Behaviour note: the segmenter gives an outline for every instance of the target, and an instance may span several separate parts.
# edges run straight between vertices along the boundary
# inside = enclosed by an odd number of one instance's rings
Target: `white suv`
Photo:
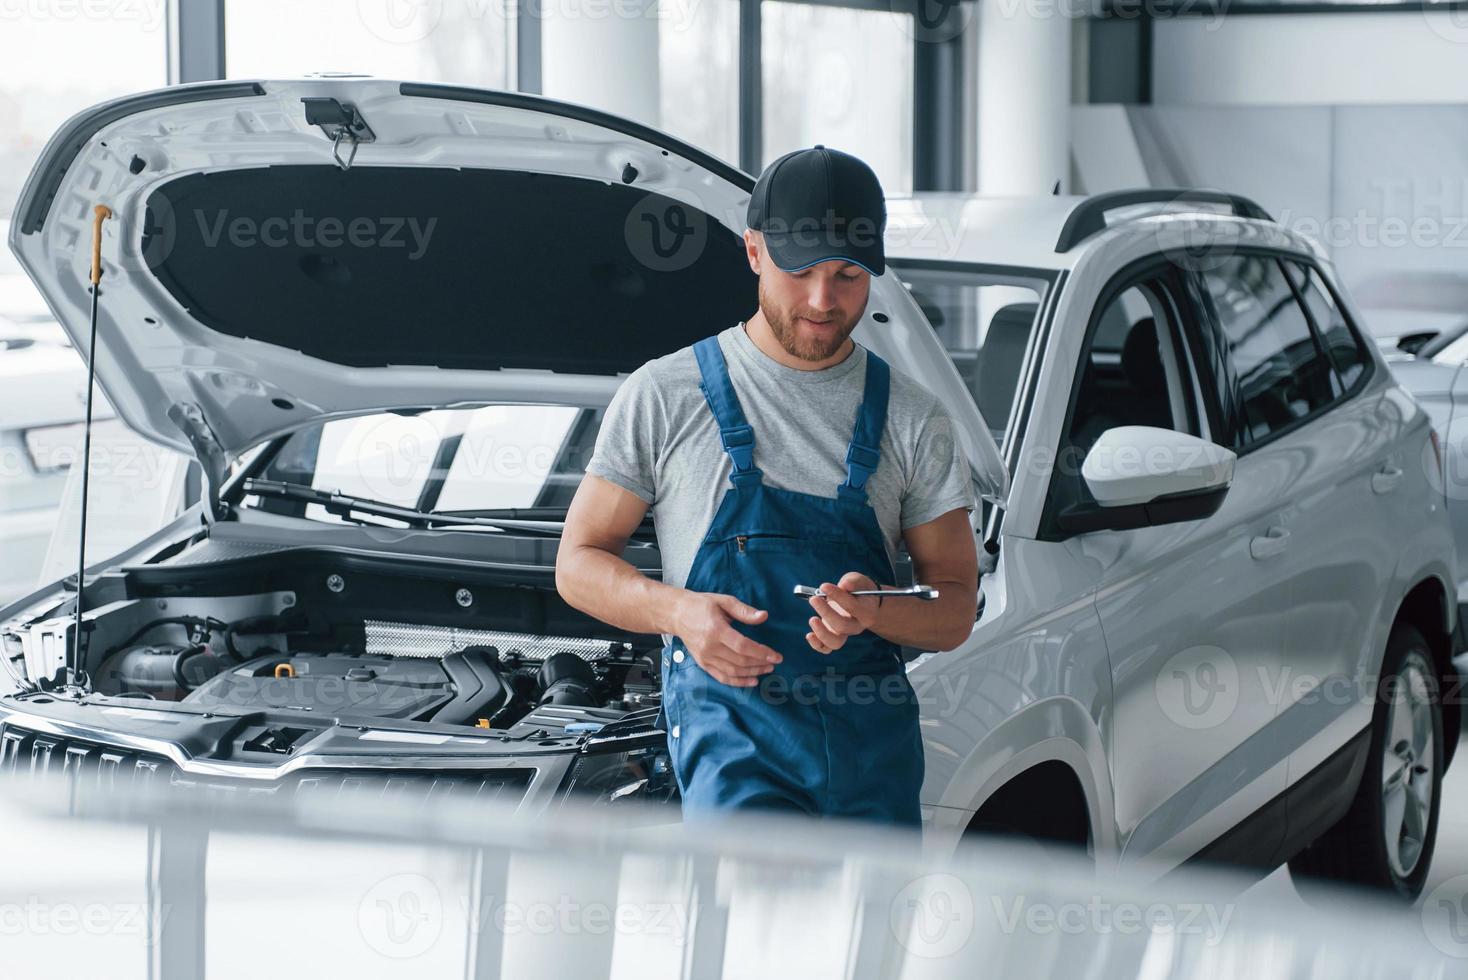
[[[0,659],[17,689],[0,700],[0,771],[57,769],[109,788],[144,778],[222,790],[494,794],[538,812],[573,794],[611,808],[675,794],[658,716],[658,638],[624,634],[571,610],[553,590],[555,536],[620,376],[748,314],[757,299],[739,239],[752,178],[655,130],[594,111],[521,94],[356,78],[184,85],[107,104],[72,119],[46,148],[21,198],[9,242],[80,350],[86,346],[92,207],[106,203],[97,374],[120,418],[147,438],[195,454],[205,477],[201,501],[176,522],[86,575],[80,660],[71,663],[75,582],[53,584],[0,611]],[[968,644],[942,656],[909,650],[928,748],[925,818],[937,843],[994,830],[1087,846],[1103,866],[1148,861],[1163,870],[1193,856],[1276,864],[1308,845],[1299,866],[1415,891],[1427,869],[1453,715],[1439,706],[1450,679],[1453,565],[1427,420],[1361,339],[1330,273],[1309,246],[1239,199],[1146,192],[1129,198],[985,202],[941,197],[891,202],[891,273],[876,279],[857,339],[935,392],[954,419],[985,509],[974,517],[987,564],[982,611]],[[659,556],[644,532],[627,557],[655,575]],[[1391,700],[1374,697],[1381,675],[1408,681]]]
[[[1169,867],[1193,857],[1351,880],[1416,895],[1432,854],[1442,773],[1457,743],[1460,696],[1451,657],[1457,608],[1438,442],[1426,414],[1396,383],[1318,248],[1275,224],[1250,200],[1206,191],[1144,190],[1077,199],[987,200],[932,194],[891,204],[892,262],[951,351],[1002,448],[1013,483],[986,516],[985,605],[970,643],[951,653],[917,658],[910,676],[927,703],[928,791],[935,826],[956,834],[982,827],[1089,845],[1099,861]]]

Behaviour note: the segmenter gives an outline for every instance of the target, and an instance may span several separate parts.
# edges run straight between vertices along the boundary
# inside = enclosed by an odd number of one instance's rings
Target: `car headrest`
[[[1121,354],[1121,368],[1127,380],[1136,391],[1150,394],[1166,391],[1166,382],[1158,342],[1155,320],[1149,316],[1137,321],[1130,329],[1126,337]]]
[[[1037,303],[1015,303],[1000,308],[991,319],[985,338],[977,376],[975,394],[979,409],[991,427],[1006,421],[1022,365],[1024,354],[1038,307]]]

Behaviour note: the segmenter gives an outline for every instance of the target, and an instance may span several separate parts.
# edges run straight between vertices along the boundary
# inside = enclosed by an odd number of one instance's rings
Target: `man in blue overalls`
[[[628,377],[608,407],[587,472],[568,514],[557,562],[557,586],[568,603],[621,629],[662,635],[663,716],[686,818],[743,808],[780,809],[917,826],[924,765],[916,699],[905,673],[900,647],[950,650],[969,636],[976,617],[977,577],[969,471],[948,416],[931,393],[849,338],[867,306],[871,277],[884,273],[885,200],[874,172],[854,156],[818,146],[784,155],[765,170],[752,193],[745,236],[747,260],[759,278],[759,309],[745,322],[647,364]],[[941,590],[936,601],[856,596],[849,591],[894,586],[893,554],[905,544],[917,580]],[[645,577],[620,556],[650,506],[662,560],[663,582]],[[793,594],[795,584],[819,585],[822,594],[804,599]]]

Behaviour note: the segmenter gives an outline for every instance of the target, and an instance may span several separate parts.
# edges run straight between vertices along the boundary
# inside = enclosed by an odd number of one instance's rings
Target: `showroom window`
[[[435,3],[363,2],[356,0],[250,0],[226,4],[226,74],[232,78],[288,78],[315,72],[352,72],[382,77],[513,90],[513,23],[505,14],[513,5],[475,0],[444,0]]]
[[[739,0],[683,0],[668,7],[667,14],[659,18],[659,125],[665,132],[729,162],[739,160],[739,118],[738,45],[730,42],[739,32]]]
[[[763,0],[762,9],[763,158],[767,164],[790,150],[819,143],[857,155],[871,165],[889,196],[913,190],[913,29],[912,14],[781,0]]]
[[[1271,256],[1246,254],[1230,256],[1201,274],[1205,289],[1205,301],[1212,306],[1215,320],[1225,337],[1237,380],[1239,412],[1239,447],[1255,443],[1285,430],[1327,405],[1334,396],[1332,371],[1277,261]]]
[[[167,8],[163,0],[143,0],[127,4],[0,3],[0,535],[7,559],[0,571],[0,606],[75,566],[77,544],[79,481],[72,478],[72,463],[79,458],[86,378],[82,360],[5,244],[20,192],[46,143],[68,118],[92,105],[135,92],[163,87],[168,81]],[[135,436],[117,421],[99,390],[95,410],[92,481],[89,494],[94,519],[88,538],[87,560],[101,560],[158,528],[173,497],[167,477],[182,472],[178,455]]]

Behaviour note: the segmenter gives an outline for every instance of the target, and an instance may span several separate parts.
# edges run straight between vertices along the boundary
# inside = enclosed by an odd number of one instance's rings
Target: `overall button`
[[[675,649],[672,655],[674,663],[682,663],[685,658],[685,652],[681,649]]]
[[[680,734],[680,725],[675,724],[672,729],[670,734],[674,738],[678,738]]]

